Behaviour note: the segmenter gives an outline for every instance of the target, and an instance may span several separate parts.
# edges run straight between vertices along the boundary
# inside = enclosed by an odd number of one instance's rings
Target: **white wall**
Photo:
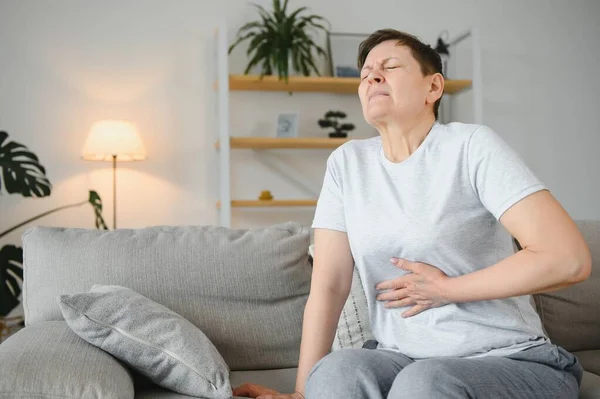
[[[86,162],[79,157],[89,126],[95,119],[126,118],[138,124],[150,157],[145,162],[118,165],[118,226],[130,228],[161,224],[217,224],[217,157],[213,144],[216,137],[212,78],[214,72],[213,31],[218,19],[227,19],[232,37],[239,26],[257,16],[247,1],[177,0],[34,1],[30,0],[0,0],[0,128],[38,154],[55,188],[50,198],[30,199],[5,195],[0,200],[0,229],[56,206],[85,199],[89,188],[97,189],[105,201],[107,222],[112,217],[110,164]],[[483,51],[484,119],[515,147],[575,218],[600,218],[598,182],[600,178],[598,93],[600,84],[596,70],[600,64],[598,44],[600,1],[448,1],[350,0],[290,0],[291,7],[305,6],[330,20],[334,31],[369,32],[384,26],[410,31],[433,44],[439,32],[447,28],[453,36],[473,25],[480,29]],[[317,118],[330,108],[346,109],[359,127],[353,136],[370,136],[374,132],[363,123],[356,97],[318,94],[236,93],[231,94],[231,125],[235,135],[273,135],[275,112],[287,110],[301,111],[301,135],[324,135],[316,125]],[[262,189],[269,189],[279,198],[295,198],[302,194],[254,160],[261,155],[239,150],[233,154],[234,195],[239,198],[255,198]],[[297,210],[234,210],[234,226],[266,225],[292,218],[310,224],[313,209]],[[319,185],[328,151],[282,152],[286,158]],[[87,206],[43,218],[40,224],[93,227],[92,211]],[[233,72],[242,72],[246,62],[241,48],[230,57]],[[22,228],[7,239],[14,242],[22,232]],[[259,2],[269,7],[270,0]]]

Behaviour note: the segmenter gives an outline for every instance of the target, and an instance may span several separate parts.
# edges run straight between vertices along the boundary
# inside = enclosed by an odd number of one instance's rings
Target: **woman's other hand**
[[[450,278],[441,270],[431,265],[420,262],[412,262],[404,259],[392,258],[391,261],[394,265],[410,273],[396,279],[385,281],[377,285],[376,290],[387,290],[387,292],[382,293],[377,296],[377,300],[384,301],[388,301],[385,306],[391,308],[413,306],[402,314],[402,317],[410,317],[420,313],[428,309],[442,306],[449,303],[444,294],[445,290],[445,285]]]
[[[291,394],[283,394],[277,391],[258,384],[247,383],[233,389],[233,396],[247,397],[251,398],[262,399],[304,399],[304,396],[300,393],[296,392]]]

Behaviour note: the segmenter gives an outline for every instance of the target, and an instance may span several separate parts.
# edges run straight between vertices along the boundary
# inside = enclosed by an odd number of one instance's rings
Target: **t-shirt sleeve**
[[[544,185],[534,174],[519,155],[500,137],[490,127],[480,126],[471,136],[467,151],[470,182],[476,194],[487,210],[491,212],[497,220],[511,207],[524,198],[538,191],[546,189]]]
[[[328,229],[346,232],[346,226],[344,209],[343,190],[343,185],[339,166],[336,161],[337,150],[328,157],[327,165],[322,187],[317,203],[315,214],[313,219],[312,228],[319,228]]]

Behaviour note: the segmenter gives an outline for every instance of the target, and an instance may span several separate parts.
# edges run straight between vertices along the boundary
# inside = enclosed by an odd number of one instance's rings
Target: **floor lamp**
[[[82,158],[86,160],[112,162],[113,172],[113,229],[117,229],[116,218],[116,172],[117,162],[124,161],[138,161],[146,159],[146,152],[143,144],[136,127],[133,123],[127,121],[117,120],[102,120],[94,123],[91,127],[82,152]]]

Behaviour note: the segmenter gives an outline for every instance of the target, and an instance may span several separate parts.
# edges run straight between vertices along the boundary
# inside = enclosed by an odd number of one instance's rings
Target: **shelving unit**
[[[360,82],[360,78],[348,78],[309,76],[311,77],[297,76],[290,76],[287,82],[278,78],[277,76],[266,76],[238,75],[229,75],[229,86],[231,91],[269,91],[292,92],[308,92],[323,93],[346,94],[357,94],[358,87]],[[445,94],[455,94],[471,87],[473,81],[469,80],[445,80]]]
[[[229,147],[232,149],[334,149],[348,141],[348,139],[328,138],[282,138],[260,137],[229,137]],[[219,140],[215,144],[215,149],[220,149],[221,144]]]
[[[262,158],[264,163],[269,163],[267,154],[270,149],[304,150],[317,149],[334,149],[345,143],[347,139],[314,138],[232,137],[230,133],[229,118],[230,118],[229,97],[232,91],[290,92],[330,93],[344,95],[357,95],[360,79],[317,76],[306,77],[302,76],[290,76],[287,82],[275,76],[229,75],[227,26],[223,23],[218,27],[216,35],[217,75],[214,87],[218,96],[217,106],[218,118],[218,138],[214,145],[219,153],[219,200],[217,204],[220,214],[220,225],[230,228],[232,208],[312,207],[317,204],[316,198],[286,200],[247,200],[231,199],[231,169],[230,160],[233,149],[249,149],[259,151],[266,151]],[[482,123],[481,65],[478,33],[476,29],[471,29],[449,42],[454,45],[468,38],[472,39],[472,54],[473,74],[472,79],[456,80],[446,79],[444,94],[450,96],[470,89],[473,95],[474,123]],[[301,187],[308,187],[294,172],[283,165],[278,163],[276,167]],[[305,190],[312,192],[316,196],[315,190]]]
[[[235,208],[250,207],[298,207],[315,206],[317,202],[316,200],[231,200],[231,207]],[[216,207],[220,208],[222,203],[218,202]]]

